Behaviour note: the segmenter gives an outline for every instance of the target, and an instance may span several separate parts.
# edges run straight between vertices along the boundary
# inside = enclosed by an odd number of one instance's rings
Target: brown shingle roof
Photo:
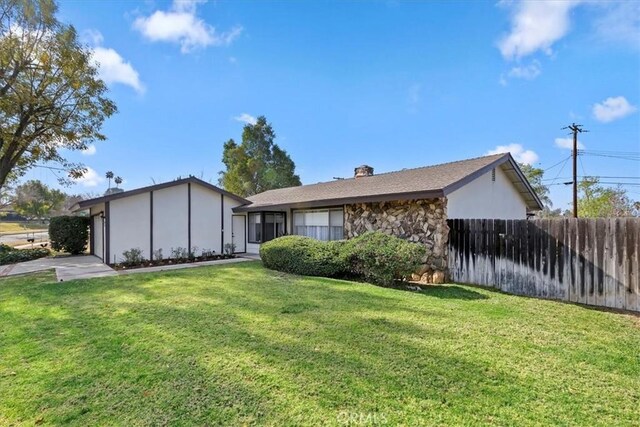
[[[337,205],[346,203],[443,197],[497,166],[502,167],[526,201],[531,210],[542,209],[541,203],[524,177],[510,154],[497,154],[482,157],[436,165],[379,174],[371,176],[333,181],[266,191],[247,198],[252,204],[236,208],[237,211],[248,211],[285,208],[283,207],[311,207]]]

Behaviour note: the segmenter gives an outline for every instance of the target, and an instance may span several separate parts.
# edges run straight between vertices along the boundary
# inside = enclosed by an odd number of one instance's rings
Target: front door
[[[235,246],[235,253],[242,253],[246,252],[246,238],[245,234],[246,230],[246,216],[242,215],[233,215],[232,230],[232,241]]]

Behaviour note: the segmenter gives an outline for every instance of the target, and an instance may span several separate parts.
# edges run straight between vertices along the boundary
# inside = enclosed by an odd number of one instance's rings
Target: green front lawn
[[[376,425],[527,424],[638,425],[640,410],[640,318],[560,303],[512,296],[467,286],[434,286],[421,293],[395,290],[346,281],[290,276],[265,270],[256,262],[169,272],[59,283],[49,274],[0,280],[0,425],[68,424],[83,425],[320,425],[325,424]]]

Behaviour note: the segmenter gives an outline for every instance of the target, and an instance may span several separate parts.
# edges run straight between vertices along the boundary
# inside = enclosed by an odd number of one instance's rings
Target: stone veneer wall
[[[441,283],[445,281],[447,270],[447,252],[448,231],[446,211],[447,198],[428,199],[354,204],[344,205],[344,228],[345,238],[352,238],[369,231],[380,231],[414,242],[422,243],[427,246],[428,252],[421,270],[415,273],[412,279],[427,283]]]

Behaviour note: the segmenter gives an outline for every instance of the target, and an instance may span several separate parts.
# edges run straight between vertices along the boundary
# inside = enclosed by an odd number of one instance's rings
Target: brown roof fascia
[[[122,192],[87,200],[81,201],[74,205],[71,210],[74,212],[88,208],[94,205],[118,199],[145,193],[151,191],[155,191],[171,187],[188,183],[196,183],[214,191],[218,192],[245,204],[251,203],[250,201],[220,188],[214,185],[194,177],[188,177],[177,180],[153,185],[132,190]]]
[[[233,209],[234,212],[250,212],[263,211],[277,209],[299,209],[319,207],[338,206],[348,204],[382,202],[400,200],[423,199],[431,199],[444,197],[444,193],[440,190],[434,190],[432,191],[426,191],[399,193],[395,193],[366,196],[325,199],[295,203],[284,203],[265,205],[258,205],[254,206],[250,205],[239,206]]]

